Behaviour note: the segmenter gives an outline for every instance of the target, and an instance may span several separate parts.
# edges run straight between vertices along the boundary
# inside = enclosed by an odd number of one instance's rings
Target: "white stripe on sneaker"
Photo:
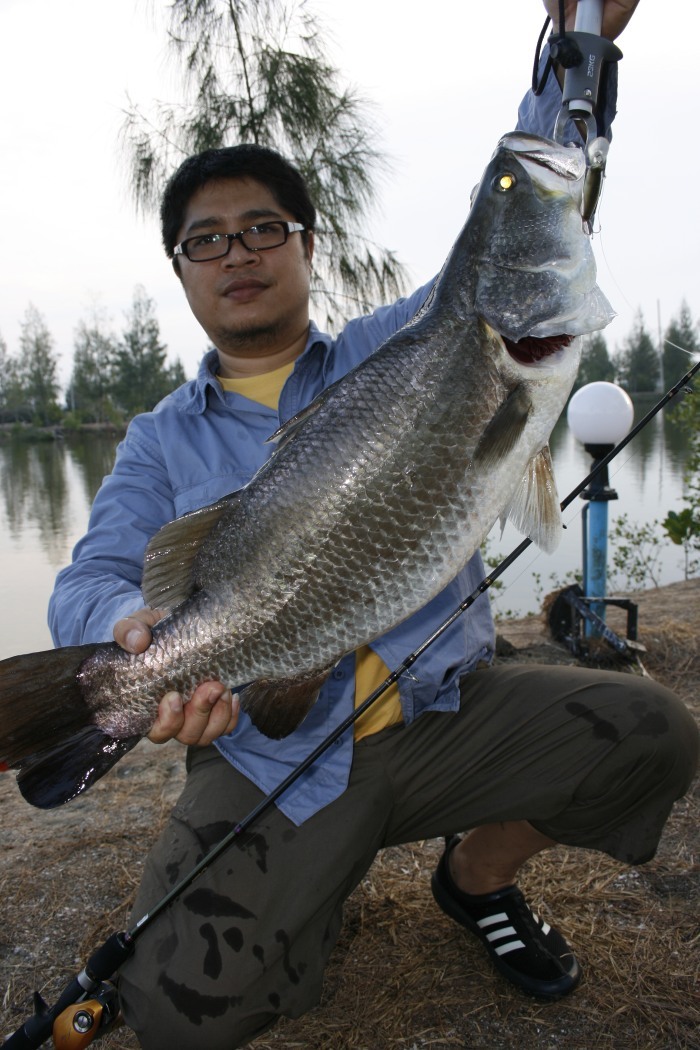
[[[519,938],[510,918],[506,912],[498,912],[484,917],[477,921],[478,927],[484,932],[486,940],[497,955],[501,956],[526,947],[525,943]],[[529,909],[534,921],[541,926],[542,933],[545,937],[550,931],[551,927]],[[515,938],[497,946],[494,942],[500,941],[504,938]],[[489,932],[485,931],[490,927],[496,927]]]
[[[477,921],[477,925],[481,928],[493,925],[497,923],[509,922],[508,915],[504,912],[500,912],[485,917]]]
[[[511,925],[502,927],[487,934],[486,939],[490,942],[504,938],[504,937],[517,936],[516,929]]]
[[[497,947],[494,950],[496,954],[500,956],[512,951],[523,948],[525,948],[525,944],[519,939]]]
[[[485,934],[486,939],[492,946],[496,954],[500,956],[516,950],[525,948],[524,942],[518,938],[517,933],[505,911],[484,917],[476,922],[479,928],[484,931],[489,927],[496,926],[498,927]],[[495,947],[494,942],[502,940],[504,938],[515,938]]]

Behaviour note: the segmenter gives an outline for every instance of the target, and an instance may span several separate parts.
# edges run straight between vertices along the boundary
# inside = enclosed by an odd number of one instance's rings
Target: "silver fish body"
[[[436,596],[469,560],[498,518],[509,517],[547,551],[556,545],[561,525],[547,442],[575,379],[580,351],[576,335],[603,327],[613,315],[597,286],[592,251],[580,218],[584,165],[581,152],[530,136],[514,134],[502,138],[479,184],[468,219],[423,309],[368,359],[282,428],[272,457],[242,491],[169,524],[154,537],[147,552],[143,589],[147,603],[172,611],[155,627],[152,647],[138,657],[104,645],[82,662],[78,675],[81,698],[92,722],[109,738],[136,738],[151,729],[160,697],[171,688],[188,695],[199,682],[215,677],[240,690],[242,705],[262,732],[279,738],[296,729],[330,670],[341,657],[393,628]]]

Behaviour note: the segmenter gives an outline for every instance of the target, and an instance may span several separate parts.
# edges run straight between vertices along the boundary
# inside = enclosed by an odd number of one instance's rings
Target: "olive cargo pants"
[[[522,665],[481,669],[463,679],[459,713],[427,713],[410,725],[390,728],[357,743],[349,786],[343,795],[298,828],[274,807],[199,878],[138,940],[135,953],[122,970],[119,986],[124,1016],[146,1050],[233,1050],[272,1025],[280,1015],[297,1017],[318,1003],[325,966],[340,929],[343,902],[362,878],[382,847],[453,833],[484,823],[524,819],[558,842],[602,850],[625,862],[638,863],[652,857],[673,802],[685,793],[697,764],[698,732],[692,717],[678,698],[652,681],[631,675],[569,667]],[[261,792],[212,748],[191,751],[188,781],[166,828],[150,854],[133,914],[134,922],[170,890],[223,835],[261,801]]]

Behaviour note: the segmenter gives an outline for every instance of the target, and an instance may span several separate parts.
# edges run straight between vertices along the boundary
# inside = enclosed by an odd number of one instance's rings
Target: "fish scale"
[[[198,683],[215,677],[241,692],[241,705],[261,732],[277,738],[301,724],[329,671],[344,656],[384,634],[428,603],[461,571],[499,517],[509,517],[546,550],[557,544],[561,523],[547,442],[573,383],[581,348],[574,336],[603,327],[613,314],[596,285],[593,256],[579,213],[585,165],[579,152],[529,135],[505,135],[485,171],[466,223],[421,312],[377,351],[282,428],[271,457],[243,490],[166,525],[149,543],[142,586],[147,604],[170,612],[153,630],[153,645],[137,657],[114,646],[80,647],[74,655],[36,654],[0,663],[1,713],[14,720],[0,739],[0,760],[23,764],[19,779],[25,796],[41,805],[54,805],[94,782],[153,723],[161,695],[173,689],[188,697]],[[41,661],[61,689],[60,726],[56,722],[53,687],[41,718]],[[71,757],[71,732],[84,725],[96,727],[90,755]],[[31,679],[33,726],[22,722],[20,697]],[[64,738],[57,751],[52,738],[36,755],[36,726],[46,720],[47,734]],[[63,779],[60,791],[52,781],[60,762]],[[72,788],[66,779],[66,766],[75,770]]]

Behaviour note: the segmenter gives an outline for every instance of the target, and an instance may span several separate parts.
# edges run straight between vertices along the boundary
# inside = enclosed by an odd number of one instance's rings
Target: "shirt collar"
[[[199,414],[205,412],[209,390],[224,403],[225,396],[217,377],[218,363],[218,354],[216,348],[211,348],[204,355],[200,363],[191,398],[185,409],[188,413]],[[332,336],[319,330],[315,322],[311,321],[309,325],[309,332],[304,350],[298,359],[295,368],[299,362],[309,355],[312,348],[320,344],[325,356],[331,349],[334,341]]]

